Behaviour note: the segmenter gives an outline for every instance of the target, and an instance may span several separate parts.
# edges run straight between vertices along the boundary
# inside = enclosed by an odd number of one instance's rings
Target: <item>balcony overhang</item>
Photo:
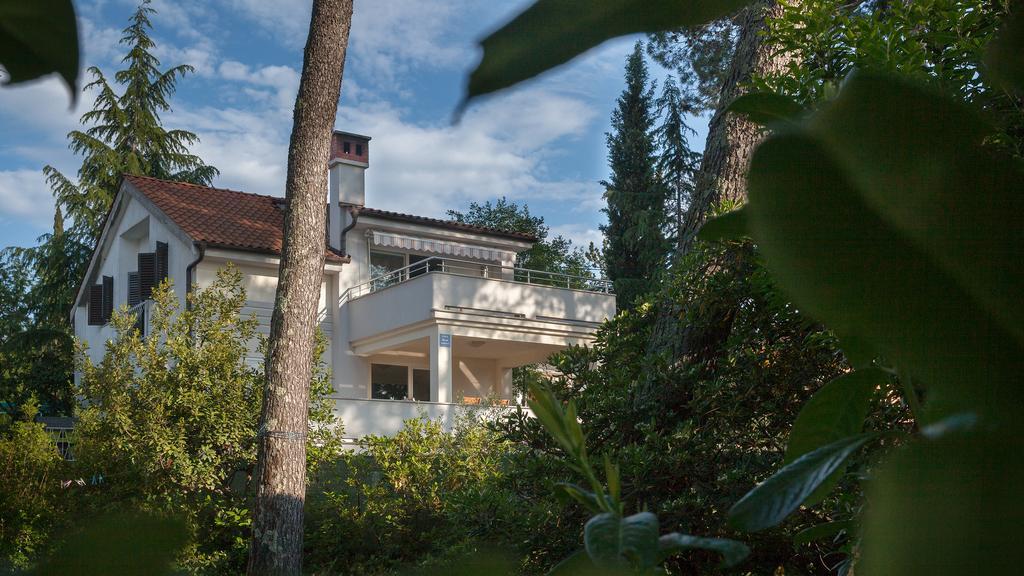
[[[439,326],[454,337],[485,342],[505,342],[509,361],[518,356],[534,358],[538,349],[553,352],[571,345],[581,345],[592,341],[600,324],[615,314],[615,296],[607,293],[535,285],[495,278],[470,277],[434,271],[347,301],[350,342],[352,352],[363,357],[376,354],[434,334]],[[518,342],[529,346],[531,352],[515,349]]]

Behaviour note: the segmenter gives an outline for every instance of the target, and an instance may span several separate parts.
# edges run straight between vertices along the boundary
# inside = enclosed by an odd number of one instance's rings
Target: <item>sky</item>
[[[462,97],[467,75],[481,56],[476,42],[523,10],[531,0],[356,0],[342,91],[335,128],[371,136],[366,202],[370,207],[444,218],[446,209],[465,209],[469,203],[506,198],[529,205],[532,214],[543,216],[554,234],[561,234],[579,244],[600,240],[599,226],[604,220],[601,180],[607,177],[605,137],[617,96],[622,91],[624,62],[638,36],[610,41],[538,79],[472,104],[459,123],[453,123],[453,111]],[[196,71],[179,82],[171,113],[163,115],[164,127],[191,130],[201,139],[191,150],[221,171],[214,186],[283,197],[288,140],[309,20],[309,0],[154,0],[153,34],[162,68],[187,63]],[[81,161],[67,149],[66,133],[79,127],[80,115],[91,108],[94,95],[83,94],[72,110],[68,91],[58,79],[53,76],[31,84],[0,88],[0,246],[29,245],[53,226],[53,199],[40,170],[48,164],[72,177]],[[112,77],[124,52],[117,42],[137,3],[133,0],[77,0],[83,68],[95,65]],[[707,122],[694,118],[694,148],[703,148]],[[651,77],[661,80],[668,73],[650,62]]]

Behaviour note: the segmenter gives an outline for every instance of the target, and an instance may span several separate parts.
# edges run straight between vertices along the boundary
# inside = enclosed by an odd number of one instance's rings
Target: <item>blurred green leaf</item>
[[[1020,94],[1024,94],[1024,12],[1018,9],[1017,13],[1008,19],[994,41],[990,44],[986,57],[986,63],[994,75],[1008,87]]]
[[[704,242],[738,239],[749,236],[747,212],[745,208],[741,207],[710,219],[704,224],[698,232],[698,238]]]
[[[722,567],[728,567],[735,566],[748,556],[750,551],[748,546],[738,541],[726,539],[697,537],[673,532],[660,537],[658,542],[659,554],[662,560],[673,554],[690,549],[700,549],[719,553],[723,556]]]
[[[36,572],[40,576],[68,574],[106,576],[114,574],[127,576],[173,574],[174,561],[187,542],[188,536],[185,524],[179,520],[137,513],[122,513],[107,516],[86,524],[69,538],[49,559],[42,563]]]
[[[553,488],[556,495],[563,499],[569,499],[577,501],[589,511],[596,512],[600,510],[600,504],[593,493],[575,484],[569,483],[556,483]]]
[[[596,565],[604,567],[613,567],[628,566],[631,560],[642,569],[654,567],[658,561],[659,531],[657,516],[649,512],[642,512],[624,518],[616,514],[606,513],[599,514],[591,518],[584,527],[584,543],[587,553]]]
[[[532,382],[529,387],[529,397],[528,404],[534,414],[552,437],[566,450],[572,452],[572,444],[570,434],[565,425],[565,415],[562,409],[561,404],[550,389]]]
[[[29,81],[54,72],[58,73],[66,83],[71,93],[73,102],[77,96],[77,81],[79,70],[79,43],[76,19],[72,0],[35,0],[27,1],[7,0],[0,3],[0,63],[7,71],[10,76],[8,83],[13,84]]]
[[[921,441],[895,453],[879,470],[870,490],[871,511],[864,524],[862,560],[857,569],[858,574],[885,574],[889,576],[947,576],[967,574],[1013,574],[1019,572],[1024,539],[1019,523],[1024,516],[1024,502],[1019,493],[1024,481],[1024,443],[1018,435],[979,430],[965,433],[950,434],[936,440]]]
[[[843,465],[848,457],[864,444],[874,438],[876,434],[858,434],[838,441],[803,455],[780,470],[749,492],[729,510],[729,521],[734,527],[747,531],[757,531],[777,525],[800,506],[815,490]]]
[[[841,439],[855,435],[862,430],[875,388],[887,384],[889,375],[877,368],[868,368],[846,374],[835,379],[824,386],[809,399],[799,413],[790,434],[783,464],[789,464],[804,454]],[[837,469],[804,503],[809,506],[819,502],[835,487],[842,475],[842,469]]]
[[[796,534],[793,539],[795,545],[804,544],[823,539],[833,537],[842,532],[851,533],[854,528],[854,522],[847,520],[845,521],[838,521],[828,522],[816,525],[803,530]]]
[[[907,81],[887,76],[862,74],[849,79],[839,97],[812,120],[809,131],[818,136],[857,189],[859,200],[882,220],[885,225],[905,238],[920,258],[933,262],[1017,339],[1019,345],[1024,344],[1024,268],[1020,263],[1020,247],[1024,245],[1024,226],[1020,226],[1024,208],[1024,173],[1020,162],[981,145],[995,130],[979,115],[961,103]]]
[[[808,314],[826,323],[842,339],[852,337],[871,342],[887,359],[927,384],[941,387],[949,406],[1004,414],[1023,399],[1017,381],[1024,370],[1024,354],[1016,340],[951,274],[909,238],[908,224],[870,202],[819,140],[809,135],[789,133],[770,137],[754,154],[749,175],[749,219],[752,233],[775,279]],[[947,212],[941,220],[919,221],[918,226],[946,226],[953,220]],[[880,86],[869,98],[888,101],[888,93]],[[1002,262],[1002,267],[1019,267],[1019,257]],[[1010,192],[992,192],[995,204]],[[878,171],[855,164],[856,171]],[[933,208],[921,206],[922,213],[934,213]],[[870,96],[858,89],[859,99]],[[859,125],[856,130],[872,130]],[[1005,246],[994,250],[1003,254]]]
[[[752,122],[768,127],[790,124],[806,112],[803,106],[787,96],[771,92],[753,92],[739,96],[728,105],[727,111],[744,115]]]
[[[508,23],[481,41],[484,56],[469,78],[466,97],[460,109],[472,98],[512,86],[562,64],[609,39],[629,34],[658,31],[706,23],[729,14],[748,4],[750,0],[605,0],[598,2],[583,0],[539,0]]]

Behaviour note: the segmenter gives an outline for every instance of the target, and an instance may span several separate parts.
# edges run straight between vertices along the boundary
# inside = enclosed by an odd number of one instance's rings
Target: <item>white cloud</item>
[[[20,169],[0,171],[0,221],[8,221],[27,220],[33,225],[43,230],[48,229],[53,224],[54,210],[54,200],[41,170]]]
[[[603,241],[603,235],[598,227],[584,224],[563,224],[550,227],[550,237],[562,236],[572,241],[574,246],[586,250],[590,243],[600,247]]]
[[[272,89],[277,105],[282,108],[289,109],[294,105],[300,78],[300,72],[288,66],[269,66],[253,69],[243,63],[229,60],[221,63],[218,70],[220,77],[226,80],[241,82]],[[258,96],[258,92],[249,92],[253,94]]]

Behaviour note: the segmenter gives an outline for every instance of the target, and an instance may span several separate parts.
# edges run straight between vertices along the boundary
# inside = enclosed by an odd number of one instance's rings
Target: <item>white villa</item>
[[[568,345],[590,343],[599,324],[616,313],[609,282],[515,268],[516,254],[532,246],[531,236],[365,207],[364,174],[369,165],[369,137],[335,131],[332,138],[329,171],[329,221],[325,236],[326,261],[320,303],[321,327],[329,342],[327,361],[332,369],[335,405],[348,438],[397,432],[403,419],[421,414],[450,420],[456,406],[489,400],[512,401],[511,368],[542,361]],[[248,299],[246,310],[259,316],[262,331],[269,332],[282,240],[283,198],[127,175],[114,201],[75,302],[72,319],[76,336],[90,344],[90,353],[97,362],[114,330],[108,323],[113,309],[125,305],[138,309],[144,334],[151,288],[169,276],[182,303],[190,286],[208,286],[218,269],[232,261],[243,273]]]

